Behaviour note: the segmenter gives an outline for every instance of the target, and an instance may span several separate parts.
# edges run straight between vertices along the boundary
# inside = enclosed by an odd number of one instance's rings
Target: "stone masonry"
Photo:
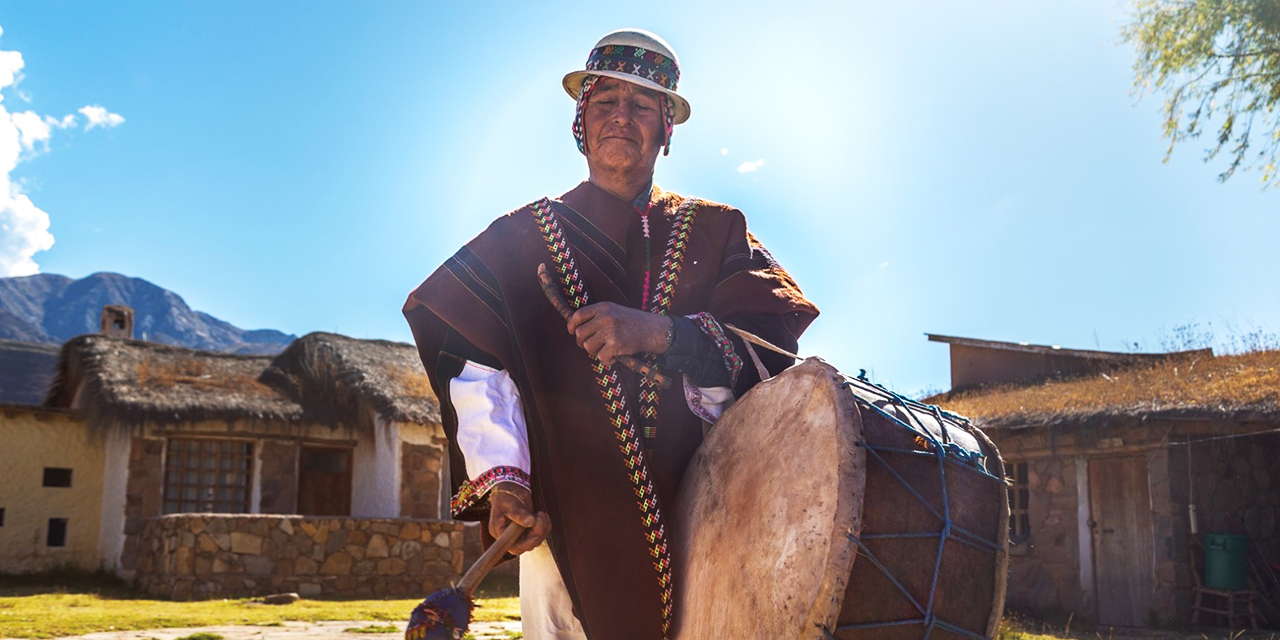
[[[252,596],[295,591],[304,596],[382,596],[423,597],[458,580],[463,568],[463,523],[452,521],[258,515],[180,514],[147,519],[143,525],[139,542],[140,556],[135,582],[150,595],[176,600]]]
[[[1078,611],[1083,605],[1078,566],[1080,560],[1077,527],[1076,465],[1071,458],[1052,457],[1028,459],[1028,483],[1032,496],[1030,504],[1030,537],[1011,544],[1007,602],[1011,607],[1027,610],[1050,610],[1056,608]]]
[[[1271,482],[1280,483],[1280,437],[1266,428],[1274,423],[1240,426],[1229,422],[1181,420],[1169,423],[1155,419],[1092,430],[1078,425],[1058,431],[1045,428],[990,432],[1007,461],[1028,463],[1030,537],[1012,546],[1007,602],[1013,608],[1039,611],[1043,614],[1074,612],[1076,620],[1089,621],[1096,613],[1096,602],[1090,601],[1094,585],[1081,584],[1081,511],[1088,513],[1089,495],[1077,495],[1078,474],[1086,473],[1091,458],[1110,455],[1143,455],[1146,460],[1151,522],[1153,607],[1146,624],[1181,624],[1190,619],[1191,575],[1188,503],[1195,500],[1199,533],[1247,533],[1255,551],[1272,560],[1280,555],[1280,493]],[[1188,454],[1186,440],[1193,442]]]

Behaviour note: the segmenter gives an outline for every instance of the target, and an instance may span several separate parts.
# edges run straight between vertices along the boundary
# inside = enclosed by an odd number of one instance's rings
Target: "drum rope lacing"
[[[898,416],[850,391],[857,403],[883,416],[891,422],[915,434],[928,450],[922,451],[875,445],[860,441],[857,446],[865,450],[943,525],[940,532],[855,535],[851,533],[847,537],[872,564],[883,573],[922,616],[914,619],[844,625],[835,628],[836,632],[910,625],[924,625],[923,640],[928,640],[934,628],[976,640],[989,640],[989,636],[980,635],[939,618],[933,613],[946,540],[951,540],[988,553],[997,554],[1003,549],[999,544],[954,524],[951,518],[947,491],[946,464],[948,456],[962,463],[960,468],[979,473],[998,482],[1006,482],[988,471],[982,463],[984,456],[980,451],[971,451],[952,441],[947,433],[946,418],[954,419],[964,428],[973,428],[967,419],[934,406],[915,402],[868,380],[864,371],[855,379],[885,393],[891,403],[901,405],[919,428],[915,428]],[[927,604],[921,605],[902,583],[876,556],[864,541],[878,539],[929,538],[937,536],[938,542]],[[941,483],[942,513],[938,512],[885,458],[882,453],[932,456],[937,459]],[[941,440],[930,432],[910,408],[929,412],[938,420],[942,436]],[[827,639],[838,640],[831,630],[823,626],[821,630]],[[856,384],[854,379],[847,379],[841,387],[848,390]]]

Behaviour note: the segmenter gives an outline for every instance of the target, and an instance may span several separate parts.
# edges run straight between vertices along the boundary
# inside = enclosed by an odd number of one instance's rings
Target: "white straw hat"
[[[590,75],[609,77],[637,84],[669,96],[674,104],[674,124],[684,123],[692,113],[688,101],[675,92],[680,74],[678,58],[669,45],[657,35],[640,29],[622,29],[610,33],[603,37],[591,51],[584,70],[571,72],[564,76],[563,85],[567,93],[577,101],[584,79]]]

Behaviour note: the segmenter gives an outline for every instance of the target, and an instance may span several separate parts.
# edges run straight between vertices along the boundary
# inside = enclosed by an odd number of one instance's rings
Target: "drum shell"
[[[863,396],[858,404],[868,456],[860,538],[864,546],[850,571],[846,592],[832,636],[844,640],[907,640],[921,638],[934,619],[941,623],[929,630],[928,638],[994,637],[1002,614],[1007,574],[1008,522],[1007,488],[1002,460],[993,443],[984,434],[960,419],[924,414],[922,407],[897,405],[890,412]],[[899,420],[920,430],[917,419],[933,417],[931,424],[945,423],[949,435],[968,435],[982,456],[979,464],[949,455],[939,457],[932,444],[900,425]],[[947,519],[951,521],[951,534],[939,549],[940,535]],[[920,619],[921,624],[887,624]],[[930,610],[930,617],[923,616],[921,609]]]
[[[993,637],[1002,611],[1007,557],[1007,496],[999,454],[987,438],[963,421],[899,400],[879,387],[848,379],[819,359],[810,359],[754,389],[721,419],[691,463],[681,487],[673,518],[677,619],[671,637],[682,640],[707,637],[894,640],[901,638]],[[935,443],[954,439],[983,454],[978,464],[950,455],[939,457]],[[952,535],[943,542],[939,561],[939,535],[950,518]],[[795,560],[797,542],[809,559]],[[817,505],[834,513],[813,514]]]

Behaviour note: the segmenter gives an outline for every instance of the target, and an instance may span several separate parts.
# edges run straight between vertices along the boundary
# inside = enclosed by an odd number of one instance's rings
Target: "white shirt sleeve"
[[[469,479],[473,480],[495,467],[516,467],[526,474],[530,472],[530,458],[525,421],[519,391],[507,372],[492,369],[468,360],[461,373],[449,382],[450,397],[458,419],[456,442],[464,457]]]
[[[729,387],[696,387],[689,380],[689,376],[682,376],[687,405],[691,411],[707,422],[713,424],[718,421],[725,410],[732,406],[736,399],[733,390]]]

